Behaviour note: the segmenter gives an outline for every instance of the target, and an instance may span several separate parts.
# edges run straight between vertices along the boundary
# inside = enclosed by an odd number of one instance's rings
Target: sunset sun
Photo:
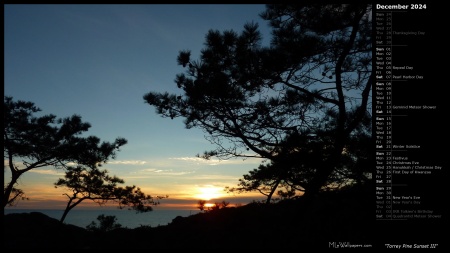
[[[218,198],[222,196],[223,195],[219,192],[223,189],[222,188],[211,186],[205,186],[203,187],[199,187],[198,189],[198,193],[195,195],[197,199],[205,200],[209,200]]]

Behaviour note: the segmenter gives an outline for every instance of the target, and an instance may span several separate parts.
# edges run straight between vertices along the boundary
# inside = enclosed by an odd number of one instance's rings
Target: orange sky
[[[46,199],[45,197],[31,196],[30,200],[21,200],[14,206],[5,208],[10,209],[58,209],[63,210],[67,204],[67,201],[64,196],[58,199]],[[196,210],[200,199],[178,199],[169,196],[169,198],[161,199],[159,204],[153,207],[155,209],[181,209]],[[223,201],[228,202],[230,206],[236,206],[248,204],[253,201],[257,201],[265,199],[263,195],[254,193],[252,194],[241,194],[236,196],[226,195],[220,198],[207,200],[207,203],[213,204],[216,203],[220,203]],[[79,209],[83,209],[100,208],[100,206],[92,201],[86,200],[74,208]],[[111,203],[101,207],[102,208],[118,208],[117,204],[111,202]]]
[[[168,198],[159,199],[159,204],[153,207],[159,209],[197,209],[197,204],[199,200],[205,200],[209,203],[228,202],[230,206],[243,205],[247,204],[253,201],[257,201],[265,199],[263,195],[255,192],[238,194],[231,194],[224,191],[224,186],[211,180],[212,184],[179,184],[150,187],[144,186],[140,188],[144,193],[149,194],[154,197],[168,195]],[[6,208],[15,209],[64,209],[68,201],[68,197],[64,194],[71,194],[70,190],[63,188],[56,188],[52,185],[58,178],[62,177],[62,173],[53,169],[45,169],[39,170],[35,169],[23,174],[17,187],[23,190],[28,200],[21,200],[17,202],[15,206]],[[84,208],[98,208],[99,205],[90,200],[85,200],[76,207],[77,209]],[[111,202],[105,206],[115,208],[119,207],[117,204]],[[6,170],[5,177],[5,182],[9,179],[8,170]],[[236,183],[230,183],[229,186],[236,186]],[[125,182],[129,181],[125,178]],[[126,183],[124,185],[131,185]]]

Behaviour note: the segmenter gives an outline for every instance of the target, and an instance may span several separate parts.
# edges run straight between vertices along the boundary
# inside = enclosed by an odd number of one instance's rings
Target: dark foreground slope
[[[380,240],[386,240],[390,243],[400,240],[411,239],[412,234],[407,233],[413,229],[403,226],[401,231],[389,228],[380,234],[374,224],[373,200],[370,189],[349,189],[338,193],[325,193],[318,196],[310,204],[306,205],[301,198],[295,200],[283,201],[273,205],[251,204],[239,207],[233,207],[192,215],[188,217],[177,217],[168,225],[151,228],[143,227],[132,229],[122,228],[107,232],[91,232],[75,226],[61,224],[56,220],[39,213],[21,214],[11,214],[4,216],[4,248],[11,249],[37,249],[41,248],[66,249],[189,249],[206,250],[218,249],[225,250],[248,249],[279,249],[328,248],[346,244],[356,246],[378,246]],[[412,239],[417,241],[418,237]]]

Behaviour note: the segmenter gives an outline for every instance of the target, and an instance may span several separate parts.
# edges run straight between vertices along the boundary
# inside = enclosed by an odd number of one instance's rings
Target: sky
[[[87,134],[97,136],[103,141],[112,142],[118,137],[126,138],[128,143],[122,147],[115,158],[101,168],[125,180],[125,185],[136,185],[144,192],[153,196],[168,195],[156,208],[174,208],[195,209],[198,200],[203,199],[213,202],[227,201],[232,205],[246,204],[254,200],[265,199],[258,193],[231,195],[223,190],[225,186],[237,186],[239,178],[262,163],[259,159],[204,160],[195,156],[215,147],[204,138],[204,133],[199,129],[185,129],[183,118],[173,119],[163,118],[155,112],[155,108],[144,102],[143,96],[151,91],[181,94],[174,81],[176,75],[185,71],[177,63],[176,58],[180,50],[191,50],[193,59],[197,59],[204,44],[206,32],[211,29],[223,31],[232,29],[240,34],[245,23],[254,21],[259,24],[263,37],[263,45],[270,42],[270,30],[268,22],[258,16],[266,7],[260,4],[184,4],[148,4],[144,5],[132,4],[113,5],[109,4],[5,4],[4,9],[4,95],[17,100],[31,101],[42,110],[41,114],[53,114],[60,118],[68,117],[76,114],[81,116],[83,121],[92,124]],[[19,186],[31,200],[19,202],[14,208],[61,209],[67,204],[66,189],[54,188],[53,183],[64,174],[52,168],[38,168],[25,173],[19,181]],[[79,207],[91,207],[93,203],[82,203]],[[6,169],[4,180],[8,182],[9,176]]]

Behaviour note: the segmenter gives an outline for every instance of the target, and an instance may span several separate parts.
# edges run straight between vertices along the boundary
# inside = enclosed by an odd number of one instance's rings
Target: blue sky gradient
[[[266,46],[270,40],[270,30],[267,22],[257,15],[266,9],[264,5],[201,4],[171,5],[152,4],[142,5],[134,4],[106,5],[80,4],[5,4],[4,11],[4,94],[18,100],[30,101],[43,110],[42,114],[54,114],[61,118],[77,114],[92,125],[87,134],[96,136],[105,141],[113,141],[117,137],[124,137],[128,142],[104,168],[125,180],[125,184],[138,186],[150,195],[169,195],[168,199],[162,201],[161,207],[175,207],[179,203],[194,206],[201,195],[209,191],[215,192],[220,201],[225,200],[235,204],[263,198],[261,194],[230,196],[222,190],[225,186],[236,186],[239,178],[250,170],[257,167],[261,161],[257,159],[218,161],[205,161],[194,156],[214,147],[204,137],[204,133],[199,129],[185,129],[182,119],[169,119],[160,117],[151,106],[144,102],[143,95],[151,91],[181,94],[174,81],[176,74],[185,72],[177,63],[176,58],[180,50],[191,49],[193,59],[197,59],[204,42],[205,34],[211,29],[222,31],[232,29],[240,34],[245,23],[254,21],[259,24]],[[24,174],[19,185],[32,200],[20,202],[16,208],[25,208],[36,206],[50,208],[58,208],[67,201],[61,194],[65,190],[53,188],[53,183],[64,174],[51,168],[33,169]],[[10,178],[6,172],[5,181]]]

